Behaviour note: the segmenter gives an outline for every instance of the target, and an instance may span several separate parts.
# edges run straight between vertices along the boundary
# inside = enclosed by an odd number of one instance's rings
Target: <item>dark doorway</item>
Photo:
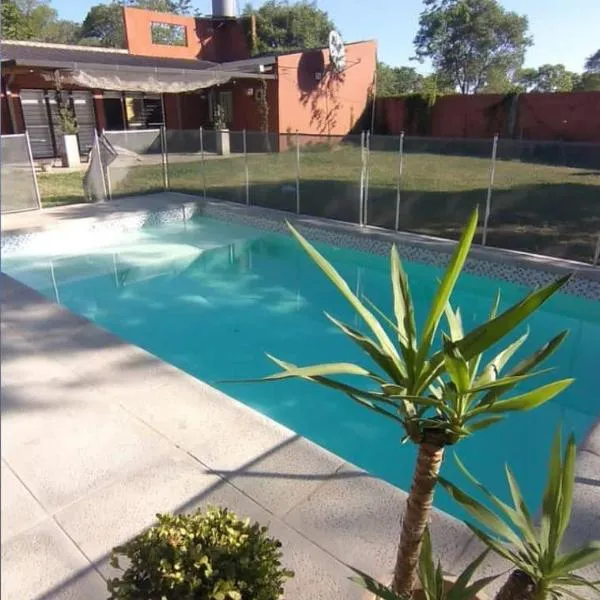
[[[104,108],[106,129],[110,131],[117,130],[125,130],[125,124],[122,105],[122,98],[104,98],[103,100],[103,104]]]

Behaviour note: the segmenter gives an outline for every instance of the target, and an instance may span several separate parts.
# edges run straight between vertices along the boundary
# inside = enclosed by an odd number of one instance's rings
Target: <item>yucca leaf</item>
[[[477,226],[479,209],[475,208],[470,217],[451,258],[434,298],[423,328],[420,344],[417,351],[416,364],[419,366],[423,364],[428,353],[440,319],[448,302],[457,280],[467,258]]]
[[[470,380],[467,362],[463,358],[458,350],[449,343],[445,343],[444,352],[444,364],[447,372],[452,382],[454,383],[459,394],[467,393],[466,392],[470,385]],[[448,342],[451,341],[447,338]]]
[[[397,383],[404,383],[407,376],[405,365],[395,355],[391,355],[386,352],[374,342],[350,326],[338,320],[325,311],[325,316],[349,338],[360,347],[363,351],[369,355],[372,359],[391,379]]]
[[[572,509],[572,500],[575,475],[576,446],[574,437],[572,433],[568,439],[563,461],[562,470],[561,502],[557,535],[560,544],[562,540],[569,523]]]
[[[285,371],[267,376],[263,378],[265,381],[289,378],[313,378],[317,376],[342,375],[353,375],[371,378],[375,375],[361,366],[351,363],[327,363],[303,367],[290,367],[285,369]],[[267,354],[268,357],[275,362],[279,360]]]
[[[293,235],[309,256],[342,294],[364,321],[371,330],[375,336],[383,350],[390,355],[394,355],[399,358],[397,351],[382,326],[371,312],[364,306],[345,281],[328,261],[288,222],[287,224]]]
[[[482,419],[474,423],[469,423],[466,427],[470,433],[484,429],[504,419],[504,416],[493,416],[486,418]]]
[[[409,371],[413,367],[414,355],[416,351],[416,338],[417,334],[414,316],[414,311],[409,287],[405,272],[402,265],[397,248],[393,245],[391,251],[391,275],[394,306],[394,312],[396,320],[399,340],[406,353],[406,359],[409,364]]]
[[[465,521],[465,523],[482,542],[500,556],[504,558],[525,572],[529,572],[530,567],[530,563],[514,552],[502,542],[483,531],[471,522]]]
[[[480,579],[475,582],[469,586],[465,589],[463,598],[466,600],[470,600],[476,597],[477,594],[500,576],[500,574],[497,575],[489,576]]]
[[[423,590],[428,597],[436,597],[436,575],[435,566],[433,558],[431,539],[428,526],[424,532],[422,538],[418,565],[419,579]]]
[[[560,501],[562,482],[561,472],[562,466],[561,454],[562,440],[561,430],[558,428],[554,436],[549,457],[548,474],[547,481],[542,500],[542,513],[540,523],[540,540],[544,554],[552,560],[558,551],[557,525],[558,511],[558,505]]]
[[[505,337],[552,296],[562,288],[569,280],[572,275],[566,275],[551,283],[530,293],[523,299],[493,319],[484,323],[466,335],[456,343],[464,358],[468,360],[492,347],[496,342]]]
[[[600,560],[600,541],[593,541],[574,551],[564,555],[560,559],[556,561],[553,571],[553,576],[561,576],[585,567],[588,565]]]
[[[480,364],[483,357],[483,353],[481,353],[469,360],[471,381],[479,371]],[[492,305],[489,313],[488,320],[492,320],[496,317],[500,302],[500,290],[497,290],[494,301]]]
[[[368,591],[374,594],[379,598],[386,600],[401,600],[403,599],[386,586],[377,581],[369,575],[349,565],[347,566],[358,575],[355,577],[351,577],[350,579]]]
[[[455,312],[452,308],[449,302],[445,305],[444,313],[448,322],[450,333],[450,338],[452,341],[456,341],[462,338],[464,334],[461,316],[459,307]]]
[[[557,587],[556,590],[561,593],[569,596],[575,600],[590,600],[582,596],[567,588],[565,588]]]
[[[527,374],[538,365],[549,357],[560,345],[567,336],[568,331],[563,331],[545,344],[539,349],[521,361],[512,369],[507,373],[506,377],[521,376]],[[491,392],[482,398],[481,404],[487,404],[496,400],[500,394],[509,390],[514,386],[509,386],[508,388]]]
[[[472,516],[479,522],[486,526],[493,534],[513,544],[522,550],[524,550],[521,540],[515,532],[491,511],[478,501],[468,495],[444,478],[440,476],[438,481],[450,496]]]
[[[482,403],[476,408],[470,411],[470,415],[474,416],[485,413],[502,413],[514,411],[530,410],[543,404],[557,395],[573,383],[574,379],[564,379],[544,385],[538,388],[515,397],[503,400],[499,400],[493,403],[482,405]]]
[[[515,386],[517,384],[525,380],[538,375],[547,373],[548,369],[530,373],[517,376],[506,376],[499,379],[492,380],[487,383],[485,383],[471,388],[466,392],[470,394],[475,394],[494,389],[500,388],[500,393]],[[480,402],[477,406],[481,406],[483,402]]]
[[[523,335],[495,356],[486,366],[483,370],[481,375],[473,382],[473,387],[479,387],[496,380],[499,376],[503,368],[510,359],[518,350],[526,340],[528,336],[528,332]]]
[[[520,518],[519,525],[521,531],[530,546],[534,546],[539,553],[539,545],[534,525],[531,516],[521,492],[518,484],[510,468],[506,464],[505,469],[506,475],[512,499],[516,510]]]
[[[347,394],[352,400],[361,405],[381,415],[391,419],[399,423],[403,426],[405,426],[405,420],[401,417],[396,414],[390,412],[379,406],[372,401],[347,391]]]
[[[446,600],[459,600],[466,597],[463,594],[475,572],[489,553],[489,549],[486,549],[468,565],[458,577],[452,586],[451,590],[448,593]],[[470,599],[473,596],[469,596]]]

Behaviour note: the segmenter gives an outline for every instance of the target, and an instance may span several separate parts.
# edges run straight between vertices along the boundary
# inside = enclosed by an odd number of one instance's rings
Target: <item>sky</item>
[[[585,59],[600,48],[600,0],[501,0],[501,4],[506,8],[527,16],[534,45],[527,51],[525,67],[537,67],[546,63],[562,63],[571,71],[582,72]],[[418,26],[418,18],[422,8],[422,0],[318,0],[318,6],[327,11],[347,42],[376,38],[378,42],[378,59],[395,66],[410,65],[425,73],[429,69],[427,64],[422,65],[410,59],[413,54],[412,42]],[[61,18],[82,21],[91,5],[98,4],[99,0],[51,0],[52,6],[57,9]],[[192,5],[203,13],[211,13],[211,0],[192,0]],[[251,0],[256,8],[262,4],[262,0]],[[238,5],[243,5],[246,0],[238,0]]]

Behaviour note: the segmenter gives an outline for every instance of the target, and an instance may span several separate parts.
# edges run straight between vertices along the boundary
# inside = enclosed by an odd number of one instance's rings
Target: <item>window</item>
[[[132,129],[151,128],[158,127],[163,124],[162,103],[159,95],[126,94],[125,99],[125,111],[127,120],[128,128]]]
[[[229,125],[233,122],[233,97],[231,91],[224,91],[216,92],[212,91],[209,95],[209,113],[211,121],[213,121],[217,104],[221,105],[224,115],[225,122]]]
[[[186,29],[184,25],[180,25],[160,22],[151,22],[151,37],[152,43],[158,45],[181,46],[187,46]]]

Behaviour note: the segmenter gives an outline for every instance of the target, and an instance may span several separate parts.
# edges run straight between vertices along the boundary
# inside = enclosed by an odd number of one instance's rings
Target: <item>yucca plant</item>
[[[283,371],[260,380],[267,381],[300,378],[340,391],[359,404],[398,423],[405,431],[405,439],[418,445],[419,449],[411,487],[404,514],[397,560],[394,572],[393,589],[399,594],[409,595],[414,587],[421,540],[429,519],[437,479],[445,447],[497,422],[510,412],[531,409],[544,403],[566,388],[572,380],[557,381],[506,399],[501,397],[523,380],[535,374],[536,367],[557,349],[567,333],[561,332],[501,377],[502,369],[526,339],[526,334],[502,350],[480,370],[483,353],[509,334],[568,281],[568,275],[531,293],[501,314],[497,314],[498,301],[494,304],[488,321],[467,333],[463,331],[459,310],[454,311],[449,304],[452,292],[465,262],[477,227],[478,213],[476,209],[470,218],[439,285],[421,331],[417,330],[409,285],[395,245],[391,250],[391,284],[393,296],[394,320],[388,318],[368,300],[363,303],[328,261],[298,232],[289,224],[290,230],[307,253],[359,315],[371,333],[372,338],[326,313],[328,319],[362,350],[373,366],[365,367],[349,363],[334,363],[300,367],[268,355]],[[450,333],[443,336],[443,348],[434,348],[436,333],[445,312]],[[361,388],[350,385],[331,376],[359,376],[366,384]],[[392,340],[374,313],[378,314],[397,340]]]
[[[499,576],[498,575],[488,576],[471,583],[471,579],[490,551],[485,551],[466,567],[464,571],[449,585],[445,578],[439,558],[436,566],[434,561],[429,529],[427,528],[424,533],[419,556],[418,574],[423,600],[473,600],[480,591]],[[351,579],[383,600],[404,600],[407,596],[400,596],[386,586],[360,570],[350,567],[357,575]]]
[[[440,477],[440,483],[446,490],[475,520],[477,524],[467,523],[474,533],[490,548],[517,567],[497,595],[495,600],[555,600],[569,596],[577,600],[581,600],[581,596],[571,588],[587,587],[600,596],[600,581],[590,581],[574,572],[600,559],[600,540],[588,543],[568,552],[561,552],[561,545],[571,516],[576,448],[574,437],[570,435],[563,455],[560,428],[556,434],[551,448],[547,484],[543,495],[541,517],[536,527],[524,500],[518,484],[510,468],[506,466],[506,476],[512,500],[512,506],[501,501],[469,473],[459,459],[455,456],[456,462],[469,481],[481,492],[495,510],[492,510],[445,479]]]

